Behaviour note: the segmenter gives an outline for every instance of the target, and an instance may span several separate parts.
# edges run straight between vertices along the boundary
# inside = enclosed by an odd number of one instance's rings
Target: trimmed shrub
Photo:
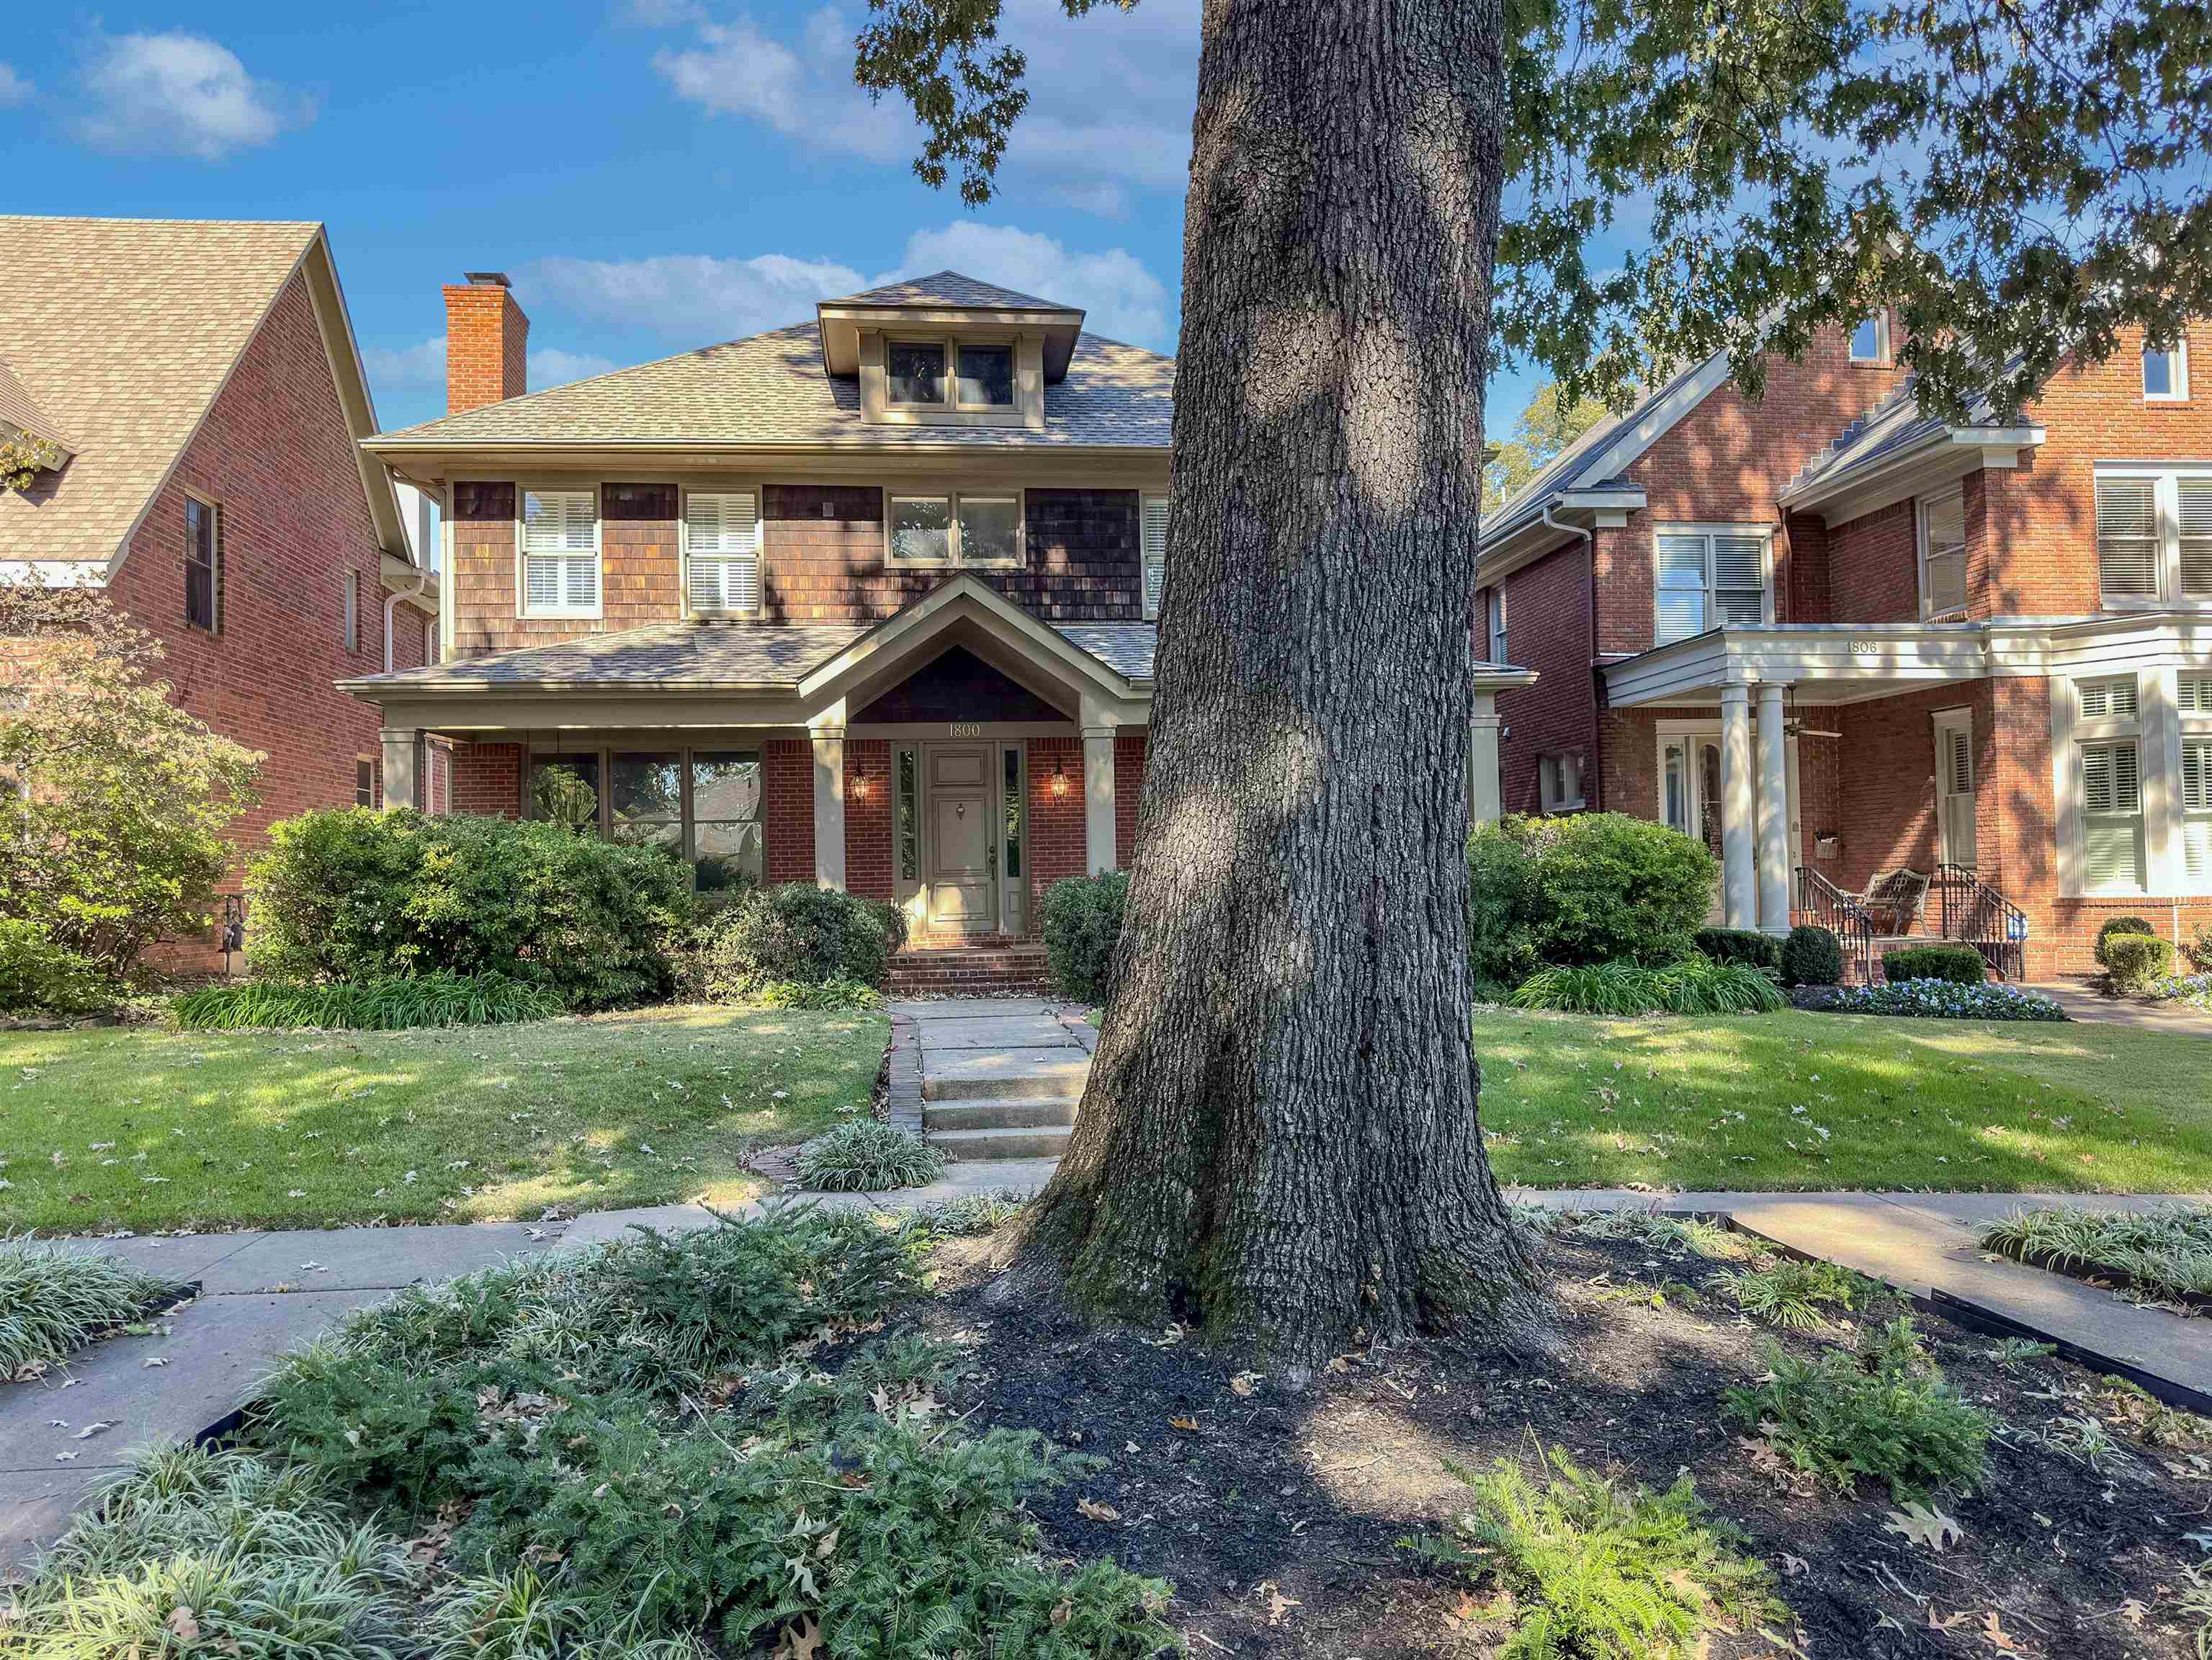
[[[353,809],[313,812],[271,825],[270,849],[253,863],[249,878],[249,950],[258,970],[275,979],[361,981],[444,972],[462,976],[495,972],[552,988],[568,1008],[599,1007],[663,996],[672,983],[672,947],[690,914],[685,873],[663,849],[603,842],[549,823]]]
[[[888,903],[800,883],[744,891],[717,908],[695,932],[692,970],[704,995],[716,1000],[755,1001],[774,997],[778,1006],[854,1006],[851,990],[827,991],[834,982],[860,988],[879,987],[886,977],[890,958],[906,941],[904,914]],[[823,988],[818,994],[838,1001],[802,1003],[812,993],[799,988]]]
[[[563,1012],[561,1000],[555,988],[494,972],[466,976],[442,974],[321,984],[304,984],[259,979],[203,987],[178,997],[173,1006],[177,1024],[187,1029],[225,1030],[318,1028],[381,1031],[443,1026],[501,1025],[548,1018]]]
[[[2109,943],[2115,936],[2150,936],[2155,933],[2152,926],[2146,919],[2130,915],[2121,915],[2108,918],[2100,927],[2095,939],[2093,954],[2100,966],[2110,968]]]
[[[1477,828],[1468,842],[1469,973],[1479,991],[1516,986],[1542,965],[1570,965],[1626,961],[1656,966],[1674,963],[1692,953],[1693,935],[1707,915],[1716,874],[1715,860],[1703,843],[1656,823],[1610,812],[1540,820],[1515,815]]]
[[[1720,964],[1693,956],[1658,970],[1628,962],[1547,967],[1529,976],[1509,999],[1514,1007],[1622,1016],[1664,1012],[1680,1014],[1768,1012],[1783,1006],[1784,1000],[1768,976],[1742,964]]]
[[[872,1192],[888,1189],[924,1185],[943,1175],[945,1161],[943,1154],[914,1133],[870,1119],[856,1119],[842,1124],[805,1145],[799,1156],[798,1171],[801,1186],[810,1190]]]
[[[1987,964],[1979,952],[1971,946],[1960,945],[1911,946],[1882,953],[1883,976],[1892,982],[1936,980],[1962,985],[1978,985],[1985,980]]]
[[[1831,930],[1816,925],[1804,924],[1793,927],[1783,946],[1781,965],[1783,983],[1786,986],[1812,985],[1826,986],[1840,983],[1844,972],[1844,957],[1840,939]]]
[[[39,923],[24,919],[0,918],[0,1012],[71,1017],[106,1012],[118,1002],[122,987],[99,964],[61,945]]]
[[[2112,991],[2133,994],[2147,989],[2153,982],[2172,972],[2174,953],[2172,943],[2154,934],[2121,933],[2101,941]]]
[[[1783,940],[1757,930],[1707,927],[1698,930],[1693,936],[1694,949],[1702,956],[1717,964],[1741,964],[1754,969],[1779,972],[1782,966]]]
[[[1061,994],[1077,1001],[1103,1006],[1111,1000],[1113,959],[1121,936],[1127,903],[1127,873],[1116,872],[1091,877],[1062,879],[1048,888],[1042,908],[1042,928],[1054,985]]]

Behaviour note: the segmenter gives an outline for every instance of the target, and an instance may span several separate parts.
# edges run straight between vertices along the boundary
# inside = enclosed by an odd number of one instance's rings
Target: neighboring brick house
[[[0,578],[103,586],[129,618],[161,641],[175,702],[218,732],[264,754],[259,806],[240,823],[234,840],[247,851],[274,818],[373,797],[381,757],[375,715],[334,684],[387,664],[405,668],[437,648],[436,593],[418,565],[386,471],[358,448],[376,423],[327,241],[319,224],[0,217],[0,435],[48,440],[55,462],[21,491],[0,490]]]
[[[1882,316],[1820,337],[1801,360],[1771,360],[1763,400],[1744,398],[1717,358],[1692,368],[1580,441],[1484,525],[1480,572],[1493,646],[1543,678],[1501,698],[1503,805],[1522,812],[1607,808],[1663,820],[1708,841],[1723,866],[1716,920],[1779,932],[1795,917],[1835,924],[1870,958],[1881,935],[1904,928],[1974,939],[2008,974],[2083,971],[2102,919],[2135,913],[2179,942],[2212,918],[2212,413],[2189,389],[2187,340],[2152,350],[2137,337],[2101,365],[2065,359],[2016,422],[2000,423],[1986,404],[1958,426],[1923,415]],[[1901,870],[1929,879],[1917,921],[1861,903],[1878,879]]]
[[[425,734],[453,745],[453,801],[463,810],[566,817],[601,835],[668,846],[702,884],[812,881],[898,903],[948,985],[1032,967],[1041,897],[1054,879],[1119,866],[1131,856],[1145,758],[1168,510],[1173,360],[1084,332],[1082,311],[945,272],[822,303],[813,321],[524,396],[526,319],[502,277],[483,272],[447,289],[449,415],[373,441],[368,451],[445,505],[446,658],[434,668],[352,679],[347,689],[381,706],[393,800]],[[1480,700],[1530,677],[1504,672],[1481,680]]]

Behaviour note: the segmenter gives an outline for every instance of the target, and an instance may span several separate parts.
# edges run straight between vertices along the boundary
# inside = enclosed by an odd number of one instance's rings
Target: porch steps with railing
[[[1818,871],[1802,866],[1796,871],[1797,902],[1792,919],[1830,928],[1843,944],[1846,980],[1869,985],[1881,982],[1883,953],[1914,945],[1954,943],[1971,946],[1983,957],[1993,977],[2016,982],[2023,976],[2028,928],[2025,914],[1970,868],[1940,863],[1929,881],[1926,903],[1911,921],[1916,926],[1909,933],[1881,930],[1859,897],[1844,891]]]

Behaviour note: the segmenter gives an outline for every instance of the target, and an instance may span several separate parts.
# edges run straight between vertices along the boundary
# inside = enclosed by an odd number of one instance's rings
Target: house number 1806
[[[950,722],[949,736],[954,739],[969,739],[981,737],[982,729],[982,722]]]

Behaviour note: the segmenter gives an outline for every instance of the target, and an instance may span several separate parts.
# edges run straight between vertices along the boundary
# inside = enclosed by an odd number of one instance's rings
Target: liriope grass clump
[[[1771,978],[1741,962],[1719,963],[1698,956],[1655,969],[1628,961],[1543,967],[1516,988],[1509,1000],[1514,1007],[1625,1017],[1658,1012],[1692,1015],[1770,1012],[1784,1006],[1784,1000]]]
[[[798,1171],[801,1186],[810,1190],[869,1192],[927,1184],[942,1176],[946,1162],[941,1152],[912,1132],[871,1119],[853,1119],[806,1144],[799,1155]]]
[[[1983,1246],[2031,1264],[2075,1274],[2105,1272],[2125,1275],[2137,1289],[2154,1296],[2212,1297],[2212,1206],[2173,1204],[2143,1212],[2096,1213],[2069,1206],[2018,1210],[1990,1225],[1983,1233]]]
[[[58,1243],[18,1236],[0,1237],[0,1381],[32,1376],[97,1338],[143,1316],[163,1302],[185,1294],[189,1288],[167,1276],[146,1271],[121,1257],[100,1252],[70,1250]]]
[[[1889,1294],[1878,1282],[1830,1262],[1781,1257],[1759,1267],[1729,1273],[1722,1280],[1725,1292],[1747,1315],[1768,1324],[1798,1332],[1826,1329],[1838,1311],[1865,1308],[1870,1304],[1888,1300]]]
[[[324,983],[251,980],[210,985],[177,997],[173,1006],[177,1024],[191,1030],[334,1029],[381,1031],[463,1025],[508,1025],[552,1018],[562,1012],[560,997],[551,988],[493,971],[471,976],[445,973]]]

